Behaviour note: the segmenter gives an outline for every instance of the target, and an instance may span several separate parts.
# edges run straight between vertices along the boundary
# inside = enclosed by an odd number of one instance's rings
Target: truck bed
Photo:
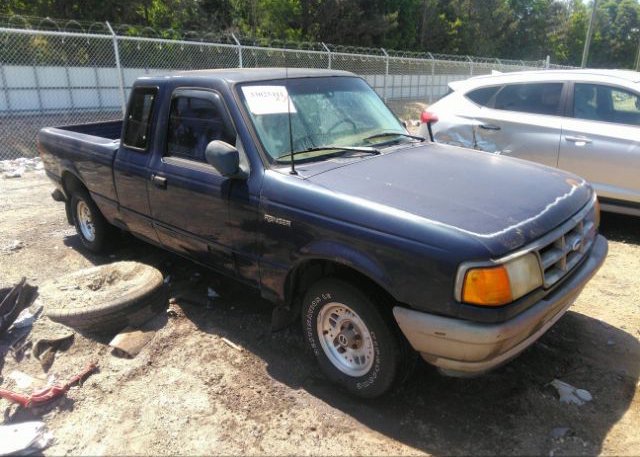
[[[65,170],[73,170],[73,174],[79,177],[82,182],[93,195],[116,201],[116,196],[113,178],[113,162],[120,143],[120,137],[122,126],[122,120],[47,128],[42,129],[38,134],[39,151],[49,176],[60,183]]]
[[[72,132],[79,133],[84,135],[97,137],[105,139],[116,140],[120,139],[123,121],[121,120],[117,120],[113,121],[101,122],[74,125],[58,127],[57,129]]]

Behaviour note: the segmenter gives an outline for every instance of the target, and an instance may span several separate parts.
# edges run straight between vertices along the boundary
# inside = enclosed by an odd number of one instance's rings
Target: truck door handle
[[[479,127],[486,130],[492,130],[496,131],[501,130],[501,127],[497,125],[493,124],[481,124]]]
[[[152,173],[151,179],[152,183],[157,187],[161,189],[166,189],[167,187],[167,178],[153,174]]]
[[[584,146],[584,145],[592,143],[592,140],[588,138],[580,136],[565,136],[565,140],[571,142],[576,143],[577,146]]]

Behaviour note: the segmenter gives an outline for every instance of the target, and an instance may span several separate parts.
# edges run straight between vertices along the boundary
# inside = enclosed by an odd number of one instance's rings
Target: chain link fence
[[[432,54],[415,54],[377,49],[344,48],[321,43],[310,44],[268,43],[238,39],[233,35],[192,37],[185,33],[180,40],[146,36],[126,36],[121,34],[127,26],[112,27],[107,23],[96,23],[88,26],[69,20],[64,28],[32,29],[19,22],[0,27],[0,160],[36,156],[35,138],[39,129],[46,126],[67,125],[112,120],[122,117],[129,90],[138,76],[184,70],[219,68],[282,67],[330,68],[350,71],[362,76],[401,117],[409,117],[408,108],[418,103],[430,103],[445,94],[449,82],[492,72],[550,68],[546,61],[512,61]]]

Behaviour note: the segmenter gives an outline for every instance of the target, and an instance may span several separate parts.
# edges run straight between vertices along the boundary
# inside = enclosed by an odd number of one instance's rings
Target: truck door
[[[129,231],[156,244],[160,243],[152,222],[147,191],[147,185],[150,172],[149,165],[151,155],[150,151],[154,110],[158,96],[158,89],[154,87],[138,87],[133,88],[125,120],[122,140],[114,162],[114,176],[115,186],[118,197],[120,218]]]
[[[231,233],[227,226],[229,215],[229,199],[233,181],[220,175],[205,159],[204,152],[208,143],[214,140],[221,140],[235,145],[236,135],[220,95],[213,91],[197,89],[175,89],[171,98],[164,147],[154,158],[153,169],[149,185],[149,197],[153,219],[161,243],[168,249],[186,255],[225,273],[235,273],[234,257],[231,248]]]

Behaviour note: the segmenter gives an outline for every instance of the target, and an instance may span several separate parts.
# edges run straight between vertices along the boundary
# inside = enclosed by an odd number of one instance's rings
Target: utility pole
[[[638,49],[635,63],[634,67],[636,71],[640,71],[640,39],[639,37],[638,45]]]
[[[593,7],[591,17],[589,22],[587,34],[583,51],[581,66],[582,68],[586,68],[588,57],[591,41],[593,29],[593,25],[596,14],[598,0],[593,0]]]

